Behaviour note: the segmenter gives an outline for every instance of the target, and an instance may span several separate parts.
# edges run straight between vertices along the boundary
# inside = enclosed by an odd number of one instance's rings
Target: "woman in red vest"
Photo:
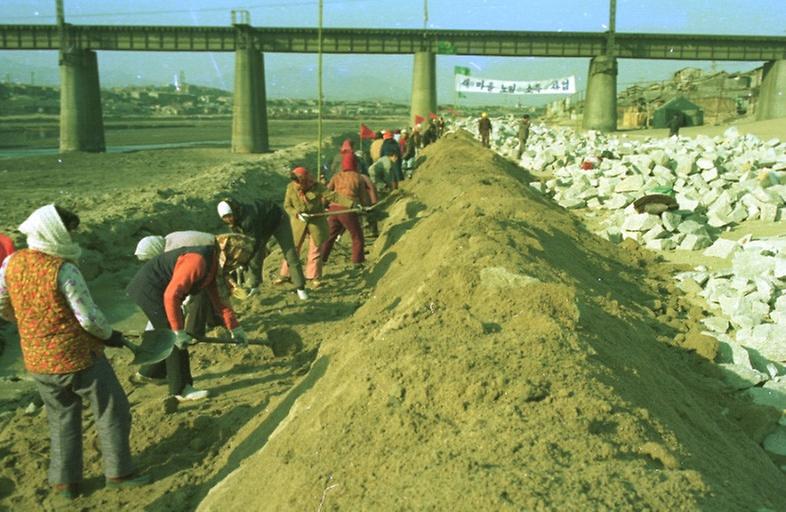
[[[149,477],[136,475],[131,459],[129,441],[131,418],[129,402],[111,366],[103,354],[105,346],[122,347],[122,334],[113,330],[103,314],[93,301],[76,263],[81,253],[79,245],[72,241],[70,233],[79,226],[79,217],[51,204],[37,209],[18,229],[26,235],[28,248],[18,251],[7,257],[0,269],[0,316],[17,324],[25,368],[30,372],[47,410],[51,444],[49,481],[60,495],[72,499],[78,495],[83,469],[82,440],[82,404],[84,399],[91,403],[103,460],[107,487],[128,487],[149,483]]]

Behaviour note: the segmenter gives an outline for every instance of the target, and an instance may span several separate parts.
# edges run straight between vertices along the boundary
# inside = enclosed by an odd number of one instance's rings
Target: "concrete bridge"
[[[758,119],[786,117],[786,37],[615,33],[613,29],[608,32],[539,32],[328,28],[322,30],[322,52],[332,54],[414,54],[414,65],[411,106],[411,118],[437,111],[436,78],[436,54],[518,57],[590,57],[583,124],[585,128],[612,132],[617,126],[616,84],[617,58],[690,60],[765,61],[764,74],[759,96]],[[0,25],[0,50],[59,50],[61,83],[60,151],[104,151],[104,138],[96,51],[235,52],[235,73],[232,150],[241,154],[268,151],[268,137],[263,53],[316,53],[319,49],[319,31],[315,28],[255,28],[246,23],[237,23],[229,27],[145,26],[59,25]]]

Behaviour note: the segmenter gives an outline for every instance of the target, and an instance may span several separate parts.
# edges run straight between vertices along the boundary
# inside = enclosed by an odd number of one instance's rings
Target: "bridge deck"
[[[424,50],[441,54],[526,57],[592,57],[606,53],[607,33],[575,32],[521,32],[495,31],[327,28],[323,30],[323,52],[331,54],[408,54]],[[246,26],[228,27],[68,25],[64,36],[65,46],[85,49],[114,51],[225,52],[234,51],[242,41],[253,41],[254,46],[265,52],[282,53],[314,53],[318,51],[317,28],[262,28]],[[616,56],[622,58],[647,59],[757,61],[786,59],[786,37],[623,33],[615,33]],[[56,25],[0,25],[0,50],[55,50],[60,48],[61,35]]]

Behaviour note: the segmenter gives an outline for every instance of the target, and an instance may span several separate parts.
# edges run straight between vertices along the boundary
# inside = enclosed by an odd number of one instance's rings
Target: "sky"
[[[607,31],[610,0],[323,0],[323,23],[325,27],[373,28],[409,28],[545,31]],[[229,26],[232,9],[246,9],[254,27],[317,27],[319,7],[318,0],[133,0],[64,0],[66,22],[81,25],[168,25]],[[786,0],[617,0],[616,32],[786,36]],[[168,84],[182,70],[188,83],[233,90],[234,62],[232,53],[97,52],[102,87]],[[413,57],[409,55],[324,55],[324,95],[326,100],[375,99],[408,103],[411,95]],[[586,88],[588,58],[511,58],[438,55],[437,60],[437,86],[439,103],[455,103],[453,66],[469,67],[474,76],[503,80],[542,80],[575,75],[579,91]],[[315,98],[317,93],[317,56],[313,54],[264,54],[268,98]],[[747,71],[762,63],[667,61],[619,59],[618,91],[637,83],[668,79],[675,70],[690,66],[706,70]],[[14,82],[58,83],[57,51],[0,51],[0,81],[9,76]],[[55,24],[55,0],[1,0],[0,24]],[[537,105],[560,98],[556,96],[507,96],[472,93],[460,102],[468,104]]]

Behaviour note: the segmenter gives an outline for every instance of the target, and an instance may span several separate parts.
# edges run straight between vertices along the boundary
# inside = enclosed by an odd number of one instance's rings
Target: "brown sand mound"
[[[632,248],[614,246],[588,233],[576,218],[529,189],[524,172],[460,134],[447,137],[426,151],[426,161],[390,212],[385,231],[372,248],[376,261],[366,278],[371,291],[367,302],[322,346],[307,387],[265,446],[210,492],[200,510],[532,510],[726,510],[786,509],[783,475],[734,420],[739,407],[717,382],[698,372],[699,357],[657,341],[677,334],[644,306],[661,300],[653,263]]]

